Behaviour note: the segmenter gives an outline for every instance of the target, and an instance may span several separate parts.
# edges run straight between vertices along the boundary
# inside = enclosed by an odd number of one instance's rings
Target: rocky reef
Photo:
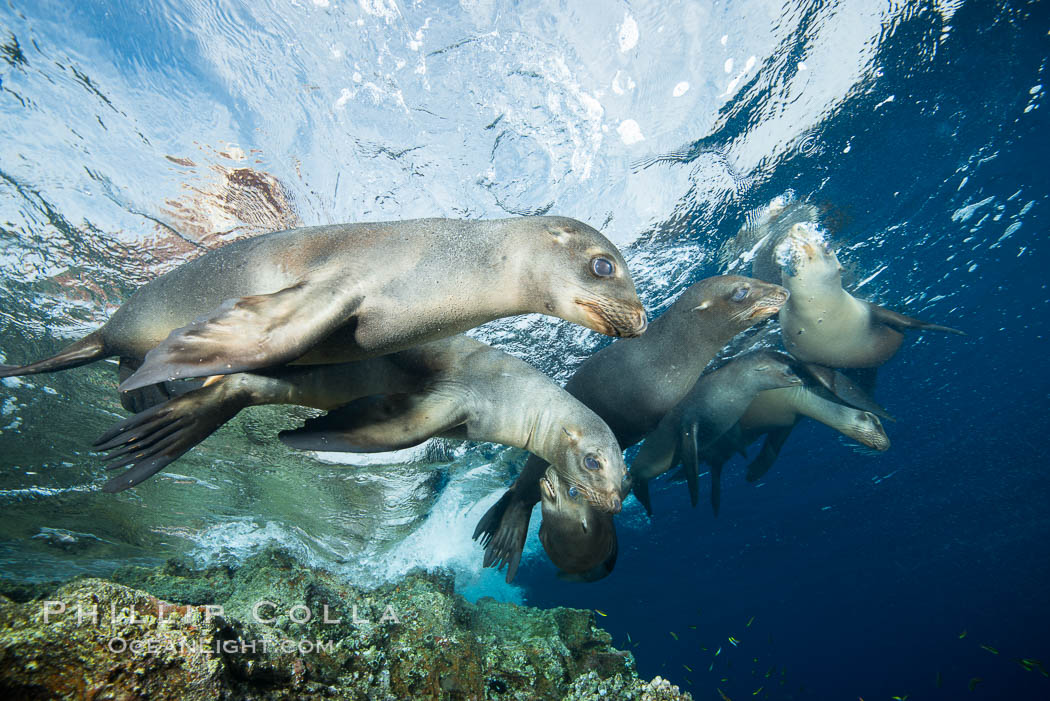
[[[632,654],[612,648],[610,635],[596,626],[592,612],[561,608],[543,610],[483,599],[473,604],[454,592],[451,574],[414,572],[398,582],[371,589],[357,587],[332,574],[305,566],[283,551],[268,548],[234,568],[195,569],[175,560],[158,569],[123,567],[108,580],[88,578],[36,586],[0,584],[0,668],[0,697],[10,699],[351,699],[355,700],[450,699],[579,699],[668,700],[692,698],[660,678],[647,683],[637,678]]]

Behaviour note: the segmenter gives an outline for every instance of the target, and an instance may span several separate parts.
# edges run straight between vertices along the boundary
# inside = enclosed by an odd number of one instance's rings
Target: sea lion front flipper
[[[870,392],[863,389],[847,375],[837,370],[813,363],[800,363],[801,367],[816,381],[837,399],[855,408],[872,413],[879,417],[892,421],[897,421],[891,414],[870,396]],[[874,387],[873,378],[869,386]]]
[[[648,516],[652,517],[651,497],[649,487],[648,480],[643,478],[632,478],[632,490],[635,496],[645,509]]]
[[[113,493],[135,486],[158,472],[201,442],[244,407],[243,402],[227,400],[220,381],[185,394],[141,412],[115,425],[95,442],[94,450],[110,452],[105,459],[115,461],[106,468],[111,469],[132,465],[131,469],[108,481],[103,487],[103,491]]]
[[[693,421],[686,433],[682,435],[680,451],[681,452],[683,469],[687,482],[691,505],[696,508],[699,498],[699,464],[700,460],[697,439],[699,428],[698,422]]]
[[[450,400],[448,396],[430,390],[423,393],[379,395],[358,399],[321,417],[307,420],[301,429],[280,432],[279,439],[290,447],[303,450],[350,452],[384,452],[415,446],[464,422],[466,415],[459,403]]]
[[[486,548],[483,561],[483,567],[494,567],[498,570],[507,565],[506,583],[510,583],[516,575],[527,537],[533,504],[527,504],[517,498],[514,489],[509,489],[486,513],[479,522],[473,536],[474,541],[479,539]]]
[[[298,358],[348,320],[360,303],[360,299],[346,292],[346,284],[340,285],[334,280],[305,281],[271,294],[256,295],[227,300],[212,312],[170,333],[168,337],[147,354],[141,367],[118,387],[122,392],[170,380],[245,372],[287,363]]]
[[[124,409],[136,414],[168,401],[171,397],[164,383],[149,385],[128,391],[120,392],[120,402]],[[141,362],[135,358],[120,357],[118,374],[119,378],[118,384],[123,383],[140,367]]]
[[[953,328],[924,321],[898,313],[875,304],[868,301],[873,320],[901,331],[912,329],[919,330],[928,330],[944,332],[963,336],[968,335],[964,332]]]
[[[780,428],[769,431],[758,455],[747,467],[746,480],[753,483],[759,480],[769,471],[779,455],[780,451],[793,430],[794,425],[788,427]]]

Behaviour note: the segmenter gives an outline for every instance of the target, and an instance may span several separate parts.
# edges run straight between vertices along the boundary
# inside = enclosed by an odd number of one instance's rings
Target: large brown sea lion
[[[782,287],[740,276],[718,276],[703,280],[686,289],[664,314],[654,321],[640,339],[614,342],[584,361],[565,388],[606,421],[623,448],[633,445],[656,426],[690,389],[710,360],[738,333],[776,313],[789,295]],[[485,566],[508,566],[507,582],[515,576],[525,542],[532,508],[541,498],[539,480],[547,468],[542,460],[530,457],[515,483],[480,521],[473,536],[485,546]],[[607,554],[600,547],[591,553],[597,565]]]
[[[641,449],[632,462],[630,472],[635,495],[651,515],[648,481],[666,472],[681,462],[688,482],[691,501],[694,507],[698,500],[698,465],[700,458],[714,442],[740,420],[757,394],[762,391],[801,385],[802,381],[794,371],[789,357],[769,351],[757,351],[737,357],[716,370],[702,376],[673,410],[667,413],[654,430],[647,435]]]

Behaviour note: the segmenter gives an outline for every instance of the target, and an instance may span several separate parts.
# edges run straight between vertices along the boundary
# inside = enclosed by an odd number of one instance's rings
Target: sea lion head
[[[597,509],[609,513],[618,513],[622,507],[622,496],[626,490],[628,474],[619,446],[611,430],[595,415],[593,425],[563,427],[558,449],[560,456],[552,464],[557,466],[562,483],[585,501]]]
[[[699,315],[700,322],[710,319],[709,323],[697,324],[691,321],[691,325],[700,328],[728,325],[727,331],[731,336],[778,313],[789,296],[789,291],[782,286],[742,276],[726,275],[708,278],[690,288],[682,297],[688,314]]]
[[[615,564],[617,552],[617,539],[612,517],[593,508],[578,489],[566,483],[553,468],[549,468],[540,480],[542,519],[539,536],[542,545],[549,558],[559,569],[563,578],[581,581],[594,581],[607,575]]]
[[[534,222],[542,228],[542,246],[549,255],[537,257],[531,252],[533,260],[527,261],[533,271],[529,293],[537,312],[555,315],[609,336],[630,338],[640,336],[646,329],[648,324],[646,312],[639,298],[626,264],[617,248],[599,232],[583,222],[563,217],[533,217]]]
[[[890,446],[890,441],[878,417],[870,412],[857,410],[847,424],[839,429],[842,433],[868,447],[881,452],[887,450]]]
[[[734,361],[742,364],[743,379],[749,387],[754,387],[758,391],[801,386],[804,382],[796,373],[793,367],[794,360],[785,354],[767,350],[747,354],[740,357]]]
[[[828,242],[822,229],[811,222],[800,222],[793,225],[788,233],[774,251],[775,260],[781,268],[785,284],[791,289],[796,290],[801,286],[826,286],[841,287],[841,275],[842,267]]]

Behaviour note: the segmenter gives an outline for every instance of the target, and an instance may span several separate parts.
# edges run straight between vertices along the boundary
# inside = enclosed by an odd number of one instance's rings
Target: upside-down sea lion
[[[756,351],[735,358],[716,370],[702,376],[672,411],[668,412],[654,430],[648,434],[630,469],[634,493],[648,513],[652,512],[647,482],[681,462],[687,479],[692,506],[698,502],[698,460],[712,444],[741,418],[759,391],[802,385],[802,381],[792,368],[791,360],[784,355],[767,351]]]
[[[51,358],[24,366],[0,366],[0,377],[62,370],[114,355],[140,366],[120,387],[123,392],[175,379],[230,374],[290,363],[315,364],[361,360],[452,335],[498,317],[531,312],[554,315],[612,336],[635,336],[645,331],[646,317],[621,254],[604,236],[583,222],[561,217],[527,217],[485,221],[438,219],[298,228],[237,241],[182,265],[142,287],[100,328]]]
[[[898,351],[903,339],[903,331],[909,329],[932,330],[964,335],[961,331],[909,317],[854,297],[842,288],[841,265],[817,225],[801,222],[793,225],[787,235],[775,249],[776,260],[781,266],[783,283],[792,293],[779,315],[785,348],[802,361],[838,368],[870,368],[882,365]]]
[[[618,543],[612,519],[596,512],[578,489],[571,485],[566,485],[553,467],[549,467],[539,480],[542,518],[538,536],[547,555],[559,568],[561,578],[576,581],[594,581],[602,578],[612,571],[616,561],[618,550]]]
[[[738,333],[776,313],[789,295],[782,287],[739,276],[717,276],[700,281],[685,290],[663,315],[653,321],[645,335],[636,340],[614,342],[584,361],[565,388],[604,419],[614,433],[623,449],[637,442],[661,420],[691,388],[709,361]],[[527,534],[532,508],[541,499],[539,479],[547,468],[541,459],[530,457],[515,483],[481,519],[473,535],[486,547],[484,566],[508,566],[507,582],[515,577]],[[606,553],[597,547],[593,553],[596,565]]]
[[[245,407],[264,404],[294,404],[329,410],[329,415],[307,421],[304,428],[280,434],[283,442],[295,448],[310,450],[368,452],[393,450],[416,445],[433,436],[505,443],[539,454],[559,471],[562,480],[597,508],[616,513],[621,505],[620,493],[626,472],[621,452],[609,427],[595,414],[530,364],[466,336],[454,336],[388,355],[356,362],[318,366],[286,366],[262,373],[242,373],[212,377],[207,384],[121,422],[98,440],[98,450],[111,450],[115,466],[134,465],[129,471],[107,483],[105,491],[120,491],[141,482],[189,450]]]
[[[810,417],[824,424],[870,448],[880,451],[888,450],[890,442],[876,414],[836,402],[823,388],[816,385],[767,390],[757,394],[732,430],[723,435],[708,451],[704,457],[711,466],[712,507],[716,517],[719,513],[721,476],[724,465],[735,452],[740,452],[764,434],[768,434],[765,444],[757,457],[748,467],[747,478],[749,482],[757,481],[769,470],[790,433],[801,417]]]

